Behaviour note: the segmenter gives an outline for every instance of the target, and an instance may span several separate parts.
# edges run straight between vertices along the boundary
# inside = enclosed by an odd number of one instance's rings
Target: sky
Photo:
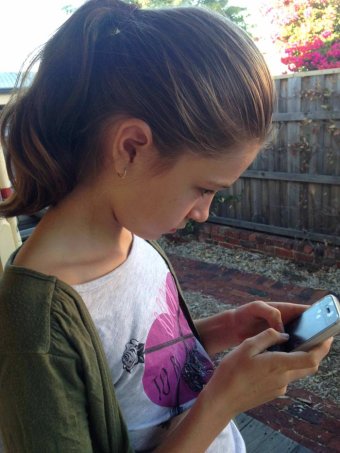
[[[65,21],[68,16],[62,7],[69,4],[78,6],[83,2],[80,0],[0,0],[0,71],[17,72],[26,58],[40,46],[44,44],[59,26]]]
[[[46,42],[53,33],[68,17],[66,13],[62,8],[67,5],[80,6],[84,0],[0,0],[0,72],[18,72],[22,64],[28,56]],[[249,23],[254,23],[258,28],[258,34],[262,35],[262,39],[257,44],[264,53],[273,75],[281,73],[284,69],[280,63],[280,58],[273,46],[270,39],[270,23],[259,11],[261,4],[266,0],[229,0],[229,4],[237,6],[247,7],[249,12]],[[267,30],[264,35],[261,30]]]
[[[273,75],[278,75],[287,72],[287,67],[281,63],[281,55],[273,43],[271,37],[274,33],[274,26],[270,22],[269,18],[264,16],[261,12],[261,6],[269,5],[269,1],[263,0],[229,0],[229,4],[241,7],[247,8],[247,12],[249,16],[247,20],[248,24],[254,26],[252,33],[260,39],[256,44],[262,52]]]

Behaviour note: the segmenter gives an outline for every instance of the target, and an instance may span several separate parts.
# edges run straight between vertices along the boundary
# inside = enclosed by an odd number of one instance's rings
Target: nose
[[[206,200],[200,200],[191,210],[188,216],[188,218],[200,223],[206,222],[209,216],[210,207],[212,202],[213,197],[210,198]]]

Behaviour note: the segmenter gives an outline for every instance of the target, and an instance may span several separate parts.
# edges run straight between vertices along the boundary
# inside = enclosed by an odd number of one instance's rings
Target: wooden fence
[[[252,165],[230,189],[226,189],[214,202],[209,221],[222,224],[289,236],[331,243],[340,245],[340,69],[334,69],[278,76],[274,77],[277,94],[277,102],[273,120],[273,132],[268,142]]]

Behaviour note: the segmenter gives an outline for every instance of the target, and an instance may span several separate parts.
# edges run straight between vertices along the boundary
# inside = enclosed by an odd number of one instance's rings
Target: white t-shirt
[[[112,272],[93,281],[73,286],[83,299],[99,332],[108,361],[118,402],[127,425],[132,445],[136,451],[149,451],[159,444],[166,435],[173,417],[190,408],[198,395],[213,373],[213,365],[208,355],[193,334],[180,307],[177,289],[173,278],[164,260],[154,248],[141,238],[134,236],[133,244],[127,260]],[[234,424],[230,423],[215,440],[206,452],[213,453],[242,453],[246,451],[242,437]]]

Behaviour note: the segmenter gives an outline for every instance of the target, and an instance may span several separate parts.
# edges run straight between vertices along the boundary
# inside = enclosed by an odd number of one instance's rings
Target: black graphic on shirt
[[[128,372],[131,373],[131,370],[139,363],[144,363],[144,343],[140,343],[137,339],[131,339],[130,342],[125,345],[125,350],[122,357],[123,368]]]
[[[200,392],[213,374],[213,368],[203,355],[194,347],[193,349],[187,351],[186,361],[183,368],[181,373],[183,378],[190,389],[194,392]]]

